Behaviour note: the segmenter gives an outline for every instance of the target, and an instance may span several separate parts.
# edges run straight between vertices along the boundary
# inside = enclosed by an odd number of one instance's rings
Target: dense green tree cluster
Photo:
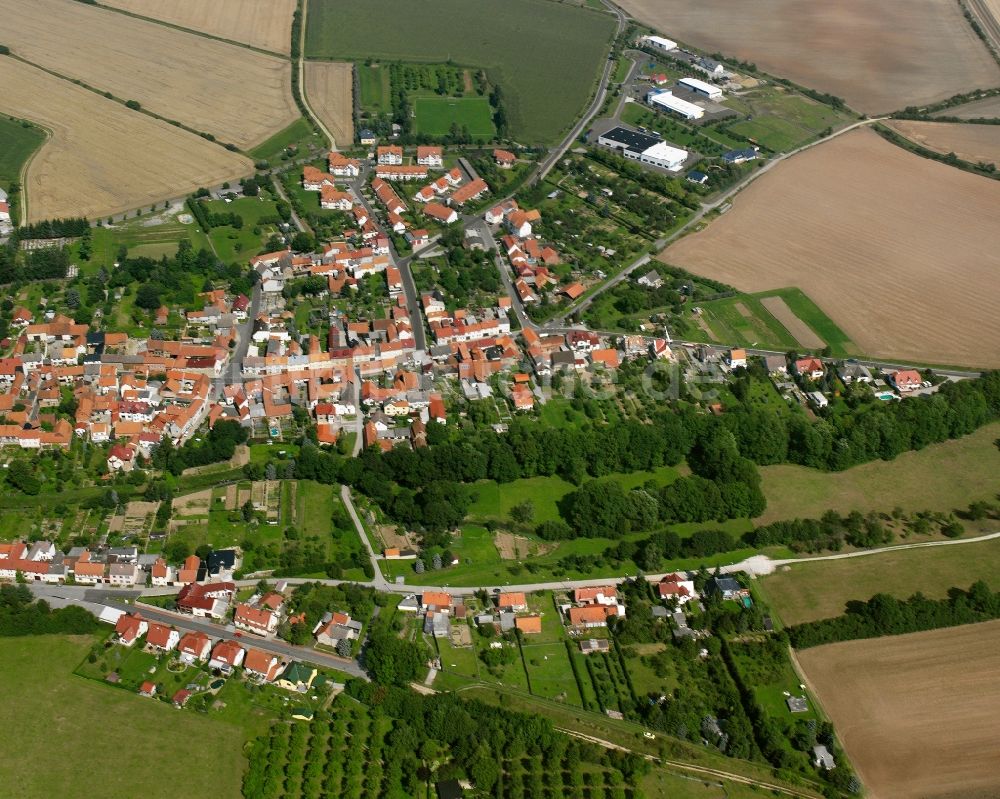
[[[943,628],[1000,618],[1000,593],[993,593],[985,582],[977,581],[966,591],[956,588],[951,589],[947,598],[932,601],[918,592],[905,601],[886,594],[877,594],[866,602],[854,601],[848,603],[847,612],[839,617],[800,624],[787,629],[793,646],[800,649],[838,641],[869,638]]]
[[[165,438],[153,451],[152,462],[154,467],[179,475],[185,468],[229,460],[233,456],[237,445],[245,443],[248,437],[248,431],[237,422],[232,420],[219,420],[200,442],[193,439],[188,440],[180,449],[175,448],[169,438]]]
[[[66,634],[85,634],[95,632],[99,626],[97,619],[89,612],[77,606],[70,606],[54,610],[43,600],[35,601],[31,592],[26,585],[2,585],[0,589],[0,636],[17,636],[61,633]]]

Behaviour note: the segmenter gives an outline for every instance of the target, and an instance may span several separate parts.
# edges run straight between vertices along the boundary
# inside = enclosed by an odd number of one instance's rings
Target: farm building
[[[677,43],[671,40],[658,36],[647,36],[640,38],[640,43],[661,51],[668,52],[677,48]]]
[[[672,171],[678,171],[689,156],[687,151],[667,145],[659,137],[637,132],[620,126],[614,128],[599,136],[598,144],[619,150],[625,157]]]
[[[686,77],[679,80],[678,84],[684,88],[695,93],[702,95],[714,100],[721,99],[723,95],[721,88],[695,78]]]
[[[704,117],[704,109],[693,103],[674,96],[670,90],[652,91],[647,94],[646,100],[647,104],[654,108],[670,111],[688,120],[696,120]]]

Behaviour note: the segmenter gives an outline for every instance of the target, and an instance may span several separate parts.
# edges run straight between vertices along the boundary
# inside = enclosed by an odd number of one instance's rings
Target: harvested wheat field
[[[25,187],[28,222],[58,217],[102,217],[184,195],[204,185],[214,185],[251,174],[254,166],[250,160],[167,123],[139,114],[89,91],[10,58],[0,59],[0,111],[45,125],[53,134],[29,163]]]
[[[935,117],[953,117],[964,120],[981,119],[991,119],[1000,118],[1000,95],[994,95],[942,110],[931,115]]]
[[[101,4],[189,29],[286,55],[290,52],[292,16],[297,5],[294,0],[190,0],[103,0]]]
[[[782,162],[736,196],[732,209],[697,233],[682,238],[659,256],[663,260],[752,293],[790,286],[801,288],[867,355],[925,362],[978,366],[1000,366],[1000,228],[995,219],[1000,205],[1000,183],[920,157],[893,145],[864,128],[842,135]]]
[[[831,3],[778,0],[749,5],[728,0],[622,0],[621,6],[638,19],[662,31],[666,36],[711,52],[718,52],[754,63],[764,71],[843,98],[856,111],[872,114],[939,101],[974,88],[1000,84],[1000,69],[965,20],[959,4],[953,0],[841,0]],[[738,16],[738,24],[724,23]]]
[[[800,651],[796,655],[807,681],[831,719],[871,799],[984,799],[1000,795],[1000,751],[995,743],[1000,702],[1000,620],[946,629],[877,639],[838,643]]]
[[[1000,164],[1000,126],[995,125],[897,120],[893,120],[886,124],[894,130],[911,141],[933,151],[944,154],[953,153],[961,159],[974,163],[987,163]]]
[[[72,0],[34,0],[30,3],[0,0],[0,17],[3,21],[3,43],[23,58],[66,77],[79,80],[101,91],[108,91],[123,100],[135,100],[151,111],[247,149],[286,127],[299,116],[290,93],[290,65],[289,61]]]
[[[310,107],[330,132],[340,148],[349,148],[353,143],[354,138],[353,125],[353,64],[343,62],[320,62],[310,61],[305,63],[305,91]]]

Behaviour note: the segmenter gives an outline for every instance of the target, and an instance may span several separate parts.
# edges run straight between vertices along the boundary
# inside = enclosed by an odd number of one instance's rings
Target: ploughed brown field
[[[348,148],[352,145],[354,137],[353,126],[353,64],[344,62],[329,62],[307,61],[305,65],[305,90],[309,106],[331,133],[339,148]]]
[[[102,4],[222,38],[247,44],[273,52],[286,54],[290,52],[292,18],[296,4],[295,0],[101,0]]]
[[[987,119],[1000,118],[1000,95],[994,95],[942,110],[933,114],[934,117],[949,116],[961,119]]]
[[[908,120],[891,120],[887,125],[906,138],[928,149],[944,154],[953,153],[961,159],[974,163],[986,162],[1000,165],[1000,125],[914,121]]]
[[[985,799],[1000,796],[1000,753],[996,740],[1000,695],[1000,620],[984,623],[892,637],[838,643],[800,651],[796,654],[807,680],[833,722],[843,744],[872,799]]]
[[[299,116],[290,91],[290,62],[283,59],[72,0],[0,0],[3,43],[19,56],[70,79],[77,79],[102,92],[110,92],[121,100],[134,100],[150,111],[216,137],[220,141],[250,148],[287,126]]]
[[[131,111],[120,104],[11,58],[0,58],[0,112],[40,123],[52,133],[30,162],[25,183],[28,221],[64,217],[86,216],[93,219],[184,195],[203,185],[214,185],[253,173],[253,163],[248,159],[165,122]]]
[[[664,36],[711,52],[717,52],[749,62],[774,75],[790,79],[801,85],[841,97],[856,111],[873,114],[939,101],[961,92],[1000,84],[1000,70],[962,15],[960,5],[952,0],[839,0],[825,3],[802,0],[770,0],[760,3],[745,3],[732,0],[622,0],[621,6],[639,20],[660,30]]]
[[[842,135],[781,162],[737,195],[730,210],[699,232],[682,238],[658,256],[663,260],[752,293],[796,285],[820,306],[867,355],[920,362],[1000,367],[1000,224],[996,224],[1000,200],[1000,182],[968,173],[905,151],[865,128]]]

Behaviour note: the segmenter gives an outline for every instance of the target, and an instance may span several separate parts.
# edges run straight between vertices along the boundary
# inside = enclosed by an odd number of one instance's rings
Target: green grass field
[[[754,346],[765,349],[802,350],[796,339],[774,315],[760,303],[762,298],[781,297],[796,316],[816,333],[830,348],[834,357],[845,357],[857,354],[856,347],[837,325],[798,288],[787,288],[751,294],[746,294],[698,303],[703,310],[702,317],[712,331],[716,341],[737,346]],[[692,326],[693,337],[703,333],[697,326]]]
[[[723,103],[746,118],[728,127],[732,133],[755,139],[762,146],[775,152],[790,150],[815,138],[825,129],[835,127],[849,119],[848,114],[835,111],[830,107],[777,86],[768,86],[736,96],[729,95]]]
[[[944,442],[919,451],[905,452],[890,463],[876,461],[839,472],[829,473],[798,466],[784,464],[760,467],[768,508],[758,522],[797,518],[817,518],[830,509],[843,513],[855,510],[891,512],[897,506],[911,512],[930,510],[946,512],[967,507],[970,502],[981,500],[995,500],[1000,487],[1000,449],[995,443],[1000,435],[1000,423],[992,423],[963,438]]]
[[[82,274],[89,275],[96,272],[102,267],[110,270],[117,257],[118,248],[123,245],[128,248],[130,257],[144,255],[155,258],[175,252],[180,240],[189,239],[195,250],[210,249],[208,238],[195,223],[183,224],[174,216],[156,224],[149,224],[151,217],[133,219],[110,228],[97,227],[92,230],[92,256],[90,261],[79,261]]]
[[[285,150],[291,146],[296,146],[300,148],[312,145],[319,147],[324,146],[321,138],[312,128],[305,118],[300,117],[283,130],[275,134],[248,152],[256,160],[265,160],[271,162],[278,161]]]
[[[467,127],[473,137],[492,138],[496,133],[492,118],[492,109],[486,97],[417,97],[414,101],[416,132],[436,136],[447,135],[452,124],[457,124],[461,127]]]
[[[943,598],[951,587],[967,588],[978,579],[986,580],[993,590],[1000,588],[1000,540],[990,540],[959,545],[903,550],[850,559],[797,564],[781,570],[763,579],[759,585],[769,604],[787,625],[836,616],[844,612],[846,603],[852,600],[866,600],[877,593],[887,593],[902,599],[919,591],[931,598]]]
[[[8,188],[11,183],[19,181],[21,168],[25,162],[45,140],[45,132],[34,125],[9,117],[0,116],[0,141],[4,142],[0,150],[0,188]]]
[[[87,637],[44,636],[5,639],[0,649],[0,669],[5,685],[12,686],[0,711],[0,746],[17,756],[5,757],[0,765],[0,783],[3,795],[25,799],[47,799],[59,796],[99,797],[110,799],[134,797],[139,789],[144,796],[172,799],[178,796],[204,795],[207,774],[211,775],[212,790],[222,796],[239,796],[244,762],[242,747],[247,733],[241,727],[192,712],[181,713],[164,703],[148,699],[74,675],[73,670],[85,656],[94,639]]]
[[[214,250],[220,259],[227,263],[244,262],[260,251],[263,241],[277,228],[271,225],[260,225],[260,233],[254,233],[254,228],[259,225],[261,217],[272,217],[276,215],[276,207],[273,201],[250,197],[242,197],[227,203],[223,200],[214,200],[205,202],[206,209],[214,213],[238,213],[243,219],[243,226],[238,230],[230,226],[212,228],[209,234]]]
[[[430,0],[421,4],[401,4],[388,0],[309,0],[305,52],[308,57],[364,60],[368,58],[438,63],[449,62],[487,69],[493,81],[503,88],[511,134],[526,143],[551,143],[570,126],[594,90],[615,26],[609,14],[541,0],[509,0],[500,7],[485,0]]]
[[[565,644],[561,642],[544,644],[531,643],[536,636],[525,636],[522,645],[523,656],[530,682],[532,693],[539,696],[575,705],[581,707],[581,698],[572,670]]]
[[[369,65],[357,63],[356,67],[360,89],[360,105],[365,109],[378,115],[389,112],[391,108],[390,97],[391,90],[390,73],[386,67],[376,64]]]

